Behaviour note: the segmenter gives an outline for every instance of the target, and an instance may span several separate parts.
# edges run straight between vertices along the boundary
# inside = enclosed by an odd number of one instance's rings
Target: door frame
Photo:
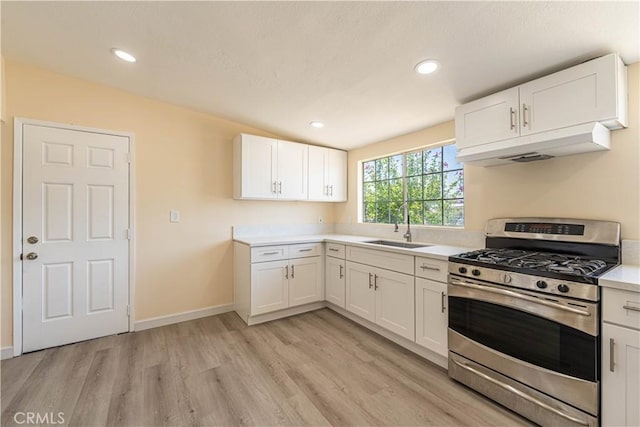
[[[135,189],[135,134],[131,132],[114,131],[110,130],[59,123],[19,117],[14,117],[13,185],[13,246],[12,254],[13,261],[13,357],[20,356],[22,352],[23,321],[22,317],[23,307],[22,290],[23,284],[21,255],[23,251],[22,233],[23,225],[22,217],[23,213],[22,204],[23,178],[23,125],[34,125],[59,129],[97,133],[124,137],[128,138],[130,155],[129,170],[129,225],[131,232],[128,248],[129,252],[128,297],[129,312],[128,327],[129,332],[134,331],[135,307],[134,301],[135,295],[135,201],[134,193]]]

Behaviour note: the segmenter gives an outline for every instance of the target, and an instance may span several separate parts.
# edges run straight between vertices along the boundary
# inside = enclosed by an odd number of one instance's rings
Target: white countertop
[[[636,265],[620,265],[601,276],[598,280],[599,285],[602,287],[614,288],[624,290],[632,291],[640,293],[640,266]]]
[[[389,240],[368,236],[341,235],[331,234],[323,234],[321,235],[291,236],[259,237],[245,237],[233,239],[234,241],[248,245],[252,247],[319,242],[329,242],[354,245],[392,252],[401,253],[417,256],[424,256],[437,259],[447,260],[449,256],[474,250],[474,248],[449,246],[443,245],[434,245],[424,242],[413,242],[429,245],[421,248],[405,248],[366,243],[367,241],[378,240]]]

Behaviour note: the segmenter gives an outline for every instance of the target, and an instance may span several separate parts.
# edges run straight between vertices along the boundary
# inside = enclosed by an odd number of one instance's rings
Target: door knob
[[[31,244],[34,244],[38,243],[39,240],[38,237],[34,236],[30,236],[27,240],[27,242]]]
[[[38,258],[38,254],[34,252],[31,252],[27,254],[26,257],[28,260],[34,260]]]

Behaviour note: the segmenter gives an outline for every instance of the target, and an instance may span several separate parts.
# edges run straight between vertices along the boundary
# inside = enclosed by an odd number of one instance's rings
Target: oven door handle
[[[499,387],[519,396],[520,397],[536,405],[561,417],[580,425],[589,426],[588,422],[565,413],[515,388],[472,367],[458,361],[452,358],[448,359],[461,368],[466,370],[490,382]]]
[[[492,287],[474,284],[450,277],[449,282],[454,285],[468,288],[507,296],[532,302],[554,308],[555,309],[562,310],[587,317],[591,317],[591,313],[587,311],[565,306],[561,304],[556,303],[531,296],[508,290],[494,288]]]

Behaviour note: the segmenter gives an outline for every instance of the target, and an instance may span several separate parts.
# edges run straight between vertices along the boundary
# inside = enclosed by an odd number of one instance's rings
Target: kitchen
[[[456,103],[441,115],[430,103],[413,100],[415,110],[396,105],[384,107],[394,99],[388,91],[367,96],[385,99],[374,105],[357,84],[339,81],[349,87],[337,107],[325,93],[311,94],[327,101],[335,111],[312,112],[307,105],[297,108],[293,97],[285,115],[280,106],[254,101],[262,117],[250,118],[237,109],[211,114],[193,92],[190,100],[159,91],[158,87],[177,87],[199,77],[194,69],[162,76],[174,85],[163,85],[150,71],[136,73],[136,67],[150,67],[142,52],[136,51],[139,60],[133,67],[89,50],[85,54],[105,70],[94,79],[70,67],[71,52],[48,49],[61,55],[48,65],[29,44],[17,27],[40,28],[47,35],[47,20],[56,15],[58,28],[95,15],[116,17],[129,25],[143,9],[102,10],[93,4],[59,13],[39,5],[36,11],[3,3],[4,76],[2,147],[2,354],[15,355],[14,277],[13,208],[14,117],[131,133],[135,134],[135,252],[135,297],[131,306],[133,327],[137,331],[222,313],[233,314],[235,257],[232,237],[324,234],[357,235],[386,240],[402,240],[406,224],[395,234],[391,216],[385,223],[363,223],[359,163],[455,142],[454,107],[617,51],[627,66],[629,115],[626,128],[611,131],[611,150],[534,162],[492,167],[464,165],[464,227],[429,227],[412,224],[413,241],[452,246],[468,250],[485,247],[484,229],[489,219],[522,217],[595,219],[621,223],[622,264],[636,264],[640,235],[638,181],[638,108],[637,3],[621,3],[610,9],[603,3],[554,9],[548,4],[504,5],[489,3],[464,11],[445,3],[404,10],[387,5],[338,6],[341,13],[325,11],[316,3],[317,15],[305,14],[300,5],[292,6],[297,28],[313,28],[313,16],[342,17],[353,23],[362,12],[381,28],[367,33],[379,44],[383,34],[390,38],[387,48],[391,53],[406,36],[392,38],[399,26],[382,24],[389,13],[401,23],[423,13],[456,14],[459,27],[465,28],[478,14],[508,27],[504,17],[534,14],[551,22],[562,17],[566,37],[590,19],[600,19],[589,43],[573,40],[572,49],[550,49],[555,33],[541,38],[535,54],[522,52],[504,66],[512,71],[499,79],[490,80],[501,66],[481,57],[492,52],[462,52],[457,71],[447,70],[443,54],[438,55],[442,68],[431,76],[415,75],[413,66],[426,55],[422,43],[414,42],[419,56],[401,65],[405,87],[388,89],[435,99],[443,94],[420,90],[433,77],[439,87],[472,65],[485,74],[473,84],[459,74]],[[371,142],[348,148],[346,203],[234,200],[233,141],[240,133],[341,148],[349,147],[349,139]],[[266,83],[263,76],[246,74],[245,86],[232,93],[233,84],[217,86],[207,96],[228,100],[262,87],[273,100],[282,89],[282,80]],[[232,30],[233,6],[226,4],[217,12],[221,35]],[[350,68],[344,77],[379,86],[375,72]],[[264,10],[246,3],[242,14],[260,30],[260,12],[277,14],[285,12]],[[488,24],[477,31],[488,47],[498,45]],[[322,130],[308,127],[321,113],[326,126]],[[126,44],[125,36],[117,35],[105,49]],[[72,46],[67,38],[75,34],[59,34],[58,46]],[[378,129],[401,121],[394,133],[384,134]],[[510,30],[515,41],[527,40],[527,33]],[[427,125],[409,121],[421,115],[433,121]],[[317,91],[327,84],[318,72],[310,76],[318,80]],[[237,55],[257,53],[241,43]],[[459,39],[448,30],[454,48],[463,49]],[[265,68],[285,59],[277,52]],[[285,75],[300,91],[304,82]],[[361,110],[362,119],[347,114],[348,109]],[[230,53],[217,47],[217,55],[222,58]],[[137,87],[151,86],[148,93],[139,93]],[[626,29],[632,37],[615,37]],[[403,120],[396,119],[388,112],[394,109]],[[352,423],[376,423],[365,418]],[[281,123],[295,122],[291,129]],[[234,69],[232,61],[221,63]],[[190,52],[196,62],[199,52]],[[129,80],[135,87],[123,86]]]

